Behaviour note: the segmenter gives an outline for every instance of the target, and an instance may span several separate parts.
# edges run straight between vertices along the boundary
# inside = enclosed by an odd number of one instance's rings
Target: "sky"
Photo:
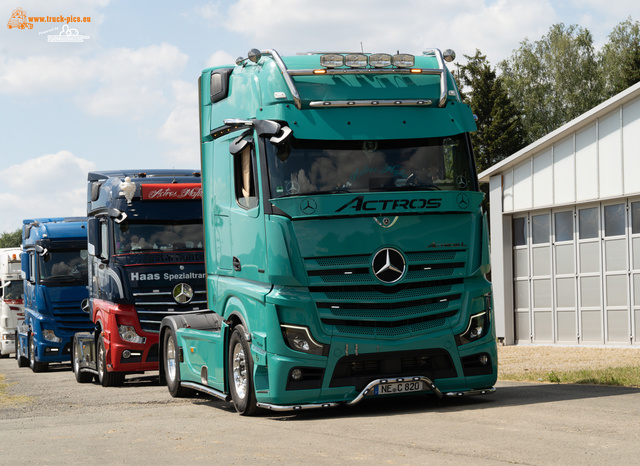
[[[614,26],[630,17],[640,20],[640,3],[636,0],[534,0],[405,0],[399,3],[379,0],[227,0],[223,1],[71,0],[0,0],[0,23],[9,22],[15,9],[21,7],[28,17],[77,17],[81,21],[69,23],[83,42],[65,42],[66,22],[33,22],[33,29],[10,29],[0,24],[0,233],[20,228],[24,218],[86,215],[86,173],[95,170],[174,168],[199,168],[197,80],[203,68],[233,63],[238,56],[246,57],[249,49],[275,49],[282,55],[313,51],[354,51],[421,54],[425,48],[454,49],[460,63],[479,48],[493,66],[510,56],[524,39],[539,40],[554,23],[577,24],[592,31],[596,47],[601,48]]]

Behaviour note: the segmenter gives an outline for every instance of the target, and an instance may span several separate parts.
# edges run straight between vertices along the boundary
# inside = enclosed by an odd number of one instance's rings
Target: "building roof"
[[[579,130],[582,127],[609,113],[614,107],[618,107],[627,103],[640,96],[640,82],[639,82],[597,106],[529,145],[512,155],[477,175],[481,183],[488,183],[491,176],[495,175],[517,164],[521,161],[535,153],[537,153],[556,142],[562,140],[568,133]]]

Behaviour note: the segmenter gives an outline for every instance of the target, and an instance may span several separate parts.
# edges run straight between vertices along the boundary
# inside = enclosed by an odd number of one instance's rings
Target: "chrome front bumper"
[[[277,405],[257,402],[258,407],[275,411],[292,411],[336,407],[342,404],[349,406],[353,406],[357,404],[370,393],[373,388],[379,385],[391,383],[414,382],[420,381],[424,382],[431,391],[439,398],[452,398],[464,396],[470,396],[492,394],[497,390],[493,387],[485,389],[449,392],[442,393],[429,378],[422,376],[405,377],[382,379],[378,379],[371,382],[351,401],[347,402],[334,402],[311,404],[287,405]]]

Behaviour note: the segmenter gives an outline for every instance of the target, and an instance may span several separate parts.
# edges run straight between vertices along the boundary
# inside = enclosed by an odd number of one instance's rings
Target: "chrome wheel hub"
[[[233,367],[232,365],[235,389],[240,399],[244,399],[247,391],[247,380],[246,375],[247,367],[244,350],[242,345],[239,341],[234,347],[233,354]]]

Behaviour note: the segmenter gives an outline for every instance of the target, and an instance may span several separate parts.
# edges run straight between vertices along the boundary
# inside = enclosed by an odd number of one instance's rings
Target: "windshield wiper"
[[[371,188],[370,191],[387,191],[391,192],[400,191],[421,191],[438,190],[442,189],[435,185],[428,185],[420,185],[419,186],[413,185],[407,185],[396,187],[391,187]]]

